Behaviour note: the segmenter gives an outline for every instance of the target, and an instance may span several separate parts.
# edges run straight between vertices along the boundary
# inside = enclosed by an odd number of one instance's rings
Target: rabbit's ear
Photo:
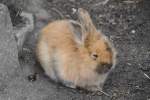
[[[83,33],[92,33],[96,31],[96,27],[95,27],[89,14],[88,11],[84,10],[86,9],[79,8],[78,11],[78,17],[80,22],[82,26],[82,29]]]
[[[91,44],[92,41],[100,35],[98,31],[97,33],[97,30],[94,24],[93,23],[93,22],[88,12],[89,11],[84,10],[86,9],[79,8],[78,11],[78,17],[81,24],[82,36],[82,41],[87,45],[89,45],[89,41]]]
[[[69,21],[72,25],[71,26],[73,27],[71,27],[73,31],[75,40],[78,44],[82,44],[82,35],[81,24],[78,22],[73,20],[69,20]]]

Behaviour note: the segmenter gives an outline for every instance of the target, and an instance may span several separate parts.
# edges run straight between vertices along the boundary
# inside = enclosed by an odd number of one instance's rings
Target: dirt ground
[[[48,22],[52,20],[66,18],[76,19],[76,10],[80,7],[87,9],[90,13],[94,22],[98,29],[100,29],[104,34],[110,38],[117,50],[118,54],[117,59],[117,63],[116,67],[110,74],[104,86],[103,90],[109,94],[109,95],[114,96],[114,100],[150,100],[150,80],[143,74],[150,75],[150,0],[109,0],[106,4],[101,0],[47,0],[45,6],[43,3],[42,8],[45,9],[51,16],[45,21],[41,23],[44,23],[41,26],[46,24]],[[29,67],[29,65],[35,66],[34,57],[34,52],[35,35],[31,35],[27,37],[24,47],[31,50],[31,52],[23,52],[19,58],[22,66],[27,62]],[[91,96],[91,94],[81,93],[77,90],[71,90],[62,86],[60,86],[62,90],[59,91],[64,92],[57,100],[61,100],[61,96],[65,95],[69,95],[67,100],[100,100],[99,96]],[[46,79],[42,72],[39,72],[33,68],[31,72],[35,72],[39,74],[39,77],[43,77]],[[102,94],[101,99],[104,100],[112,100],[108,97]],[[37,23],[34,31],[36,34],[40,25],[38,24]],[[18,22],[19,18],[14,20],[12,25],[17,25],[16,22],[19,23],[22,21]],[[42,99],[45,100],[51,100],[49,99]]]

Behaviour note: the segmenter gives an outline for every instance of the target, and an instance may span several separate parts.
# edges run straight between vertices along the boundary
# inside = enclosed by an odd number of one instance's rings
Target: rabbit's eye
[[[94,53],[91,55],[92,59],[96,60],[98,57],[99,56],[95,53]]]
[[[111,51],[111,48],[109,47],[106,48],[107,51]]]

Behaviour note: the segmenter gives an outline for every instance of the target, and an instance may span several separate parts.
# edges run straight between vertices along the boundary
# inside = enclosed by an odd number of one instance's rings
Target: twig
[[[134,3],[138,3],[142,1],[143,0],[127,0],[122,2],[129,4]]]
[[[140,69],[143,74],[146,78],[150,79],[150,76],[145,73],[142,69]]]
[[[109,97],[113,97],[112,96],[105,92],[101,90],[98,91]]]
[[[110,0],[106,0],[101,3],[104,5],[106,5],[109,1]]]
[[[150,79],[150,77],[145,73],[144,72],[144,76],[149,79]]]
[[[130,4],[128,3],[134,3],[136,1],[127,0],[122,2]]]
[[[105,92],[101,90],[98,91],[93,94],[95,94],[100,95],[97,93],[101,93],[107,96],[108,97],[112,98],[114,96],[112,96]]]
[[[95,4],[94,6],[105,5],[110,1],[108,0],[106,0]]]
[[[22,8],[21,10],[20,8],[15,17],[19,16],[22,12]]]
[[[52,10],[59,14],[61,18],[64,18],[64,16],[60,11],[55,8],[52,8]]]

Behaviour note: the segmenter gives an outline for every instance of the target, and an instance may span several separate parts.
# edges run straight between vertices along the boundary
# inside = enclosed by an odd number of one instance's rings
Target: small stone
[[[130,63],[126,63],[130,66],[133,64]]]
[[[33,73],[35,74],[32,74],[28,76],[28,80],[31,82],[33,82],[37,80],[37,73]]]
[[[117,24],[116,23],[114,19],[111,19],[109,22],[113,25]]]
[[[73,8],[72,7],[72,12],[74,15],[77,11],[77,9]]]
[[[133,30],[130,32],[134,34],[134,33],[137,31]]]
[[[140,88],[138,85],[134,87],[139,88]]]

